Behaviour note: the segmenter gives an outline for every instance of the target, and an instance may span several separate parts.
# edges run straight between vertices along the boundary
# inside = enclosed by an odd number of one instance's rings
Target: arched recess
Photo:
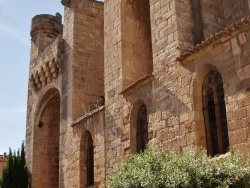
[[[131,111],[130,124],[130,141],[131,153],[135,153],[142,152],[144,151],[148,142],[148,114],[146,105],[141,101],[139,101],[135,103]]]
[[[122,3],[121,13],[122,17],[121,25],[122,39],[122,70],[123,78],[122,76],[123,85],[127,86],[131,84],[137,80],[147,75],[152,74],[153,70],[152,42],[151,33],[150,7],[150,0],[123,0]]]
[[[221,75],[216,68],[210,65],[204,65],[198,72],[193,84],[193,97],[194,111],[196,119],[194,119],[196,126],[196,131],[197,145],[206,148],[209,155],[213,155],[226,152],[229,146],[228,131],[227,127],[226,110],[224,98],[224,94],[223,83]]]
[[[36,110],[34,126],[34,136],[33,159],[33,165],[32,184],[34,187],[41,188],[47,187],[48,188],[54,188],[59,187],[59,150],[60,128],[60,95],[57,89],[53,88],[47,91],[42,97],[40,101]]]
[[[90,132],[89,131],[85,131],[81,139],[80,146],[80,187],[83,188],[90,187],[94,186],[94,146],[92,136]]]

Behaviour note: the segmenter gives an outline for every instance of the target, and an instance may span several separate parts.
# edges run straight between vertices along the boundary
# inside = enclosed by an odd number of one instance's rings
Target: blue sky
[[[26,119],[27,87],[28,85],[28,75],[30,51],[30,25],[32,17],[38,14],[51,14],[55,15],[56,11],[63,15],[63,7],[60,2],[60,0],[0,0],[0,155],[4,152],[8,152],[9,148],[16,149],[21,146],[21,141],[25,139]]]

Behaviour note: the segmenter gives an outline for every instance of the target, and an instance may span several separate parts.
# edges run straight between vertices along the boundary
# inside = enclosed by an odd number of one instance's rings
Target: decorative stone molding
[[[33,66],[33,68],[30,74],[30,78],[29,78],[32,85],[33,90],[35,91],[51,83],[53,79],[57,79],[57,78],[61,71],[61,64],[63,56],[62,50],[63,46],[63,41],[61,37],[57,38],[55,42],[51,45],[46,48],[43,53],[38,56]]]

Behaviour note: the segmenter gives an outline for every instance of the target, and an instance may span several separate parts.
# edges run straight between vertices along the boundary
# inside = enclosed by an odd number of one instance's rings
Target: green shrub
[[[24,143],[22,143],[21,150],[22,151],[19,150],[13,154],[11,148],[9,152],[7,166],[3,169],[2,174],[2,179],[0,179],[0,188],[28,188],[28,180],[29,176],[28,167],[27,169],[25,158]]]
[[[159,148],[155,148],[150,145],[144,152],[130,157],[127,162],[121,164],[118,168],[116,173],[109,176],[108,179],[108,188],[206,188],[246,188],[250,187],[250,167],[248,162],[239,154],[229,155],[229,156],[219,160],[211,160],[211,157],[207,156],[206,151],[202,150],[196,153],[192,151],[182,152],[177,152],[172,150],[164,151]]]

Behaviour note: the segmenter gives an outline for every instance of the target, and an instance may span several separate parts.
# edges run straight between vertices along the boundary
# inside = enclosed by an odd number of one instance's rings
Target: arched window
[[[206,76],[204,80],[202,88],[203,92],[203,111],[205,124],[206,136],[207,149],[209,155],[213,156],[219,153],[225,153],[228,149],[229,145],[228,132],[226,114],[226,110],[224,98],[224,94],[222,78],[219,72],[215,71],[210,71]]]
[[[138,113],[137,122],[137,132],[136,136],[137,140],[137,152],[144,151],[146,147],[148,140],[148,130],[147,113],[147,109],[145,105],[142,105],[139,109]]]
[[[94,184],[94,149],[93,144],[92,137],[90,133],[88,133],[87,138],[87,145],[86,147],[87,151],[86,155],[87,154],[86,164],[87,170],[87,186],[93,186]]]
[[[94,186],[94,146],[92,136],[90,132],[88,131],[84,131],[84,132],[81,139],[80,146],[80,171],[79,175],[80,175],[79,181],[80,179],[80,187],[87,187]]]

